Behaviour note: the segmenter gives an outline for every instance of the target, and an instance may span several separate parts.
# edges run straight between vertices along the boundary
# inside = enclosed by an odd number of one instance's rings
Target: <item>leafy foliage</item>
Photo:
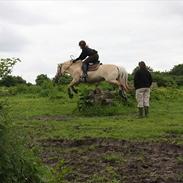
[[[22,61],[18,58],[4,58],[6,59],[2,58],[0,60],[0,78],[2,78],[10,74],[11,74],[13,68],[16,63]]]
[[[0,79],[0,86],[7,86],[5,87],[15,86],[21,84],[26,84],[26,82],[23,78],[19,76],[15,76],[8,75],[4,77],[3,77],[1,81]]]
[[[183,64],[178,64],[180,65],[176,65],[172,68],[174,69],[171,69],[170,74],[179,76],[183,76]]]
[[[134,98],[132,97],[133,93],[129,94],[128,98],[128,102],[123,101],[121,97],[119,96],[118,92],[114,91],[109,91],[109,90],[95,95],[91,89],[86,89],[85,91],[84,89],[80,95],[77,107],[81,115],[90,116],[109,116],[121,114],[123,113],[123,107],[128,108],[134,105]]]
[[[152,73],[154,83],[155,82],[157,82],[157,85],[160,87],[176,87],[177,84],[173,77],[166,73],[160,72],[156,72]]]
[[[64,74],[63,76],[59,78],[57,82],[59,84],[63,84],[61,85],[65,84],[69,84],[72,80],[71,76],[67,74]]]
[[[36,81],[36,85],[42,86],[41,85],[46,81],[50,81],[50,80],[46,74],[41,74],[39,75],[38,75],[35,81]]]
[[[16,132],[16,131],[12,125],[10,119],[8,115],[8,110],[9,108],[7,102],[1,100],[0,103],[0,157],[0,178],[1,182],[6,183],[42,183],[46,182],[43,175],[43,169],[40,163],[34,157],[31,152],[27,150],[24,146],[22,141]]]

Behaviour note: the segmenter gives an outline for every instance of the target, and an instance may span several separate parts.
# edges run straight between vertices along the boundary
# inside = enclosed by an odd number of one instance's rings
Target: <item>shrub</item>
[[[4,77],[3,77],[1,81],[0,79],[0,85],[3,86],[10,87],[11,86],[15,86],[21,84],[26,84],[26,82],[23,78],[19,76],[14,76],[8,75]]]
[[[50,80],[47,75],[43,74],[39,74],[41,75],[38,75],[35,81],[36,81],[36,85],[37,85],[41,86],[45,81],[48,82],[46,81],[50,81]]]
[[[40,93],[41,89],[41,87],[39,86],[31,85],[27,86],[29,85],[20,84],[22,85],[16,85],[18,86],[8,88],[9,94],[10,95],[25,94],[33,94],[35,95]]]
[[[44,176],[46,169],[43,168],[40,163],[33,155],[30,150],[27,150],[23,144],[23,142],[14,129],[15,128],[11,125],[7,110],[8,110],[8,106],[6,101],[0,101],[0,155],[0,181],[3,183],[42,183],[47,182]]]
[[[69,84],[72,80],[71,76],[67,74],[64,74],[63,76],[58,79],[58,84],[63,84],[61,85],[65,84]]]
[[[178,86],[183,86],[183,75],[181,76],[176,76],[174,75],[173,77],[175,81]]]
[[[157,85],[160,87],[175,87],[177,85],[176,82],[173,77],[169,75],[166,73],[155,72],[151,75],[153,76],[153,81],[157,82]]]
[[[177,89],[173,88],[167,88],[161,87],[163,88],[158,88],[153,90],[151,95],[151,99],[153,100],[157,100],[158,102],[162,100],[171,101],[173,101],[179,97],[180,98],[182,98],[183,97],[183,93],[182,90]]]
[[[172,68],[174,69],[171,69],[170,74],[174,75],[181,76],[183,75],[183,64],[178,64],[180,65],[176,65]]]
[[[121,114],[125,112],[125,111],[129,109],[129,107],[134,105],[134,99],[132,95],[130,94],[129,94],[127,103],[124,101],[122,99],[116,91],[112,91],[106,90],[101,92],[103,93],[95,94],[96,90],[86,89],[80,94],[80,96],[77,107],[79,114],[83,115],[92,116],[108,116]]]

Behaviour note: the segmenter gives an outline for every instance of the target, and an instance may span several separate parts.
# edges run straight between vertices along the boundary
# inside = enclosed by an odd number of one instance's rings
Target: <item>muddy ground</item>
[[[62,115],[53,115],[55,116],[47,115],[41,115],[37,116],[34,116],[30,119],[42,121],[52,121],[50,120],[59,121],[64,121],[64,122],[71,119],[70,117]]]
[[[95,139],[87,138],[82,140],[67,140],[59,139],[45,140],[41,142],[42,150],[40,155],[44,163],[54,167],[60,162],[61,168],[60,166],[61,171],[65,172],[64,177],[65,181],[73,183],[107,183],[118,183],[116,182],[125,183],[183,183],[183,145],[178,145],[167,142],[134,142],[122,140],[106,139]]]

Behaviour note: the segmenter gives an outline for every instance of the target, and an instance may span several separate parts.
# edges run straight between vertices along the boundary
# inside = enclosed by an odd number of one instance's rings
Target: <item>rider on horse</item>
[[[90,63],[95,64],[95,63],[99,63],[98,58],[99,60],[99,56],[97,51],[88,47],[86,44],[86,42],[82,40],[82,41],[79,42],[79,45],[82,50],[82,52],[78,58],[73,61],[74,62],[78,61],[79,60],[84,60],[83,63],[82,67],[83,71],[83,77],[86,82],[87,77],[87,73],[88,69]]]

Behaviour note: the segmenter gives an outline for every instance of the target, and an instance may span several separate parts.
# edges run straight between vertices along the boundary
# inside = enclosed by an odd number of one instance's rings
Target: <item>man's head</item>
[[[83,40],[82,39],[79,43],[80,48],[82,49],[86,47],[86,42]]]
[[[140,61],[139,63],[139,67],[142,68],[146,68],[146,65],[144,61]]]

